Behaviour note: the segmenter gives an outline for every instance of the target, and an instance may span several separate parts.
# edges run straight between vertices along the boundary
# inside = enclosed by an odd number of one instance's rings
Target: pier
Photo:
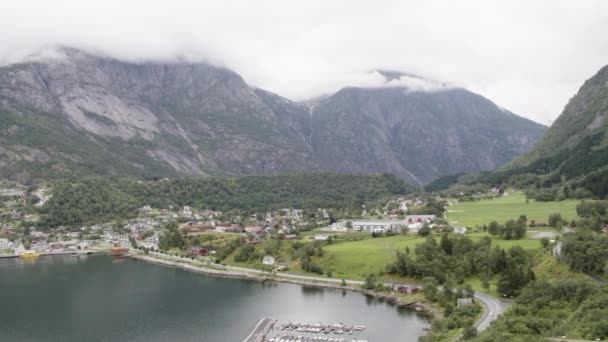
[[[243,342],[262,342],[266,341],[266,336],[272,329],[276,321],[270,319],[264,318],[258,323],[254,329],[250,334]]]
[[[277,321],[273,321],[268,319],[263,319],[258,324],[254,330],[244,342],[367,342],[367,340],[356,337],[335,337],[331,335],[357,335],[365,331],[367,327],[360,325],[349,326],[342,323],[330,324],[317,323],[313,324],[296,322],[294,323],[290,322],[283,324],[277,325]]]

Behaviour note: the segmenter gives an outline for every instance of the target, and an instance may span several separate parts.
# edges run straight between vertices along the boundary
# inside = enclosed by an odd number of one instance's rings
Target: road
[[[475,326],[479,332],[480,331],[484,330],[489,326],[492,321],[496,319],[498,315],[502,314],[505,310],[507,308],[513,304],[513,303],[500,300],[490,296],[477,292],[475,294],[475,298],[484,306],[484,310],[480,319],[476,322]]]
[[[478,331],[484,330],[501,314],[514,303],[500,300],[485,294],[479,292],[475,292],[474,296],[482,305],[484,309],[482,315],[478,320],[475,325]],[[284,279],[290,279],[314,282],[320,282],[342,284],[342,279],[306,275],[290,273],[280,273],[276,275]],[[271,275],[266,271],[255,269],[232,266],[220,266],[228,273],[235,276],[248,274]],[[386,283],[385,285],[390,287],[394,285],[398,285],[421,288],[419,284],[399,283]],[[350,280],[346,279],[347,285],[362,285],[365,281],[355,280]],[[186,258],[181,258],[173,257],[173,259],[180,260],[187,262],[193,261]],[[459,340],[460,336],[457,336],[453,341]],[[218,271],[213,269],[212,271]],[[204,267],[199,268],[204,269]]]

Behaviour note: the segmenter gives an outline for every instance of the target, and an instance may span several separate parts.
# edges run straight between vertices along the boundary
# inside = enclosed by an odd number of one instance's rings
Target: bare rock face
[[[410,91],[402,87],[374,89],[347,88],[314,104],[296,103],[266,91],[249,87],[239,75],[227,69],[203,63],[131,63],[92,55],[76,50],[64,49],[62,57],[0,67],[0,155],[7,156],[0,165],[0,172],[8,176],[25,172],[41,177],[60,176],[64,173],[118,175],[145,177],[216,174],[251,174],[322,170],[347,173],[387,172],[395,174],[415,184],[422,184],[444,174],[493,169],[530,148],[544,131],[544,127],[504,111],[480,96],[461,89],[443,89],[439,91]]]
[[[514,157],[529,150],[545,131],[545,127],[501,109],[487,99],[463,89],[449,88],[431,91],[409,91],[400,87],[370,89],[347,88],[320,102],[315,108],[313,143],[315,153],[324,168],[339,172],[391,172],[415,184],[423,184],[443,175],[465,172],[491,170],[505,163]]]

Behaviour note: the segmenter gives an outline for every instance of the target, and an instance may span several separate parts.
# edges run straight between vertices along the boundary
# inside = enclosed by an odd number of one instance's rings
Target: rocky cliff
[[[462,89],[414,90],[400,86],[369,89],[347,88],[313,104],[293,102],[273,93],[251,87],[234,71],[202,63],[175,62],[171,63],[144,62],[134,63],[91,55],[77,50],[63,49],[59,57],[0,67],[0,173],[5,177],[56,177],[92,173],[117,176],[156,177],[194,175],[281,173],[290,171],[391,172],[417,185],[441,175],[457,172],[488,170],[496,167],[530,148],[544,131],[544,127],[505,111],[482,97]]]

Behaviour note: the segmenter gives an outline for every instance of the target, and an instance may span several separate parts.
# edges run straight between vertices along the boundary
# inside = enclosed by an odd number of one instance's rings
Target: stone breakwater
[[[407,302],[400,298],[389,292],[385,292],[366,290],[357,286],[343,286],[337,283],[326,282],[300,279],[288,278],[288,274],[284,276],[279,274],[268,275],[247,273],[243,271],[223,270],[189,264],[184,262],[173,261],[159,258],[147,255],[133,254],[128,254],[127,257],[146,262],[163,266],[182,269],[190,272],[226,278],[244,279],[258,281],[273,281],[313,287],[344,290],[361,293],[367,296],[387,301],[387,303],[403,308],[409,308],[414,309],[429,319],[439,314],[435,309],[423,303],[415,301]]]

